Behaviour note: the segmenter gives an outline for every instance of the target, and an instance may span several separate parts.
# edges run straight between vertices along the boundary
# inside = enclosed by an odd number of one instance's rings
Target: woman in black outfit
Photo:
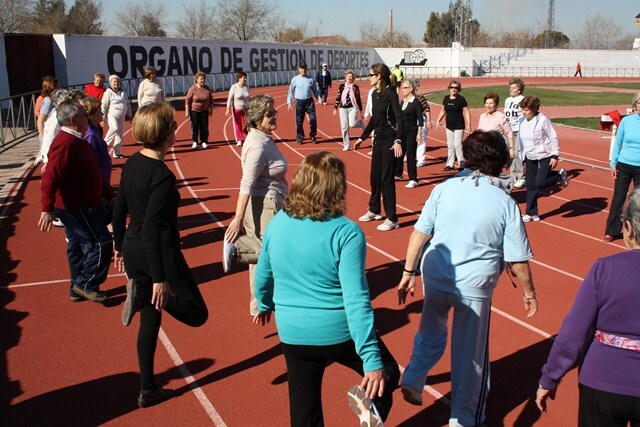
[[[113,220],[115,251],[114,261],[117,269],[126,272],[130,280],[127,286],[127,295],[122,314],[123,324],[128,325],[136,311],[140,311],[140,324],[137,345],[140,374],[140,393],[137,400],[138,406],[142,408],[154,405],[172,397],[172,391],[164,389],[155,383],[153,373],[154,357],[163,309],[179,321],[193,327],[202,326],[208,318],[208,311],[194,278],[180,250],[180,238],[177,225],[178,207],[180,197],[175,184],[176,178],[164,162],[165,153],[175,144],[175,132],[177,125],[174,119],[174,110],[168,103],[151,103],[139,109],[131,125],[134,138],[145,147],[126,161],[115,203]],[[125,232],[127,214],[131,218]]]
[[[354,145],[356,149],[375,129],[375,142],[373,146],[372,163],[370,175],[371,195],[369,203],[369,210],[358,220],[362,222],[382,219],[380,205],[380,198],[381,192],[387,217],[385,221],[376,228],[381,231],[389,231],[399,227],[396,212],[396,200],[394,174],[396,158],[402,156],[402,148],[403,122],[395,86],[395,79],[392,87],[389,68],[385,65],[379,63],[372,66],[370,70],[369,79],[371,86],[377,89],[372,98],[372,116],[361,136]]]
[[[404,97],[401,106],[403,125],[404,123],[404,136],[402,144],[403,151],[406,155],[407,165],[409,180],[405,188],[413,188],[418,187],[416,157],[418,142],[422,142],[422,127],[424,126],[423,111],[421,103],[416,96],[414,82],[410,79],[403,79],[401,83],[401,92]],[[402,179],[403,175],[404,163],[402,156],[396,160],[396,169],[395,174],[396,178]]]
[[[464,167],[464,161],[462,149],[462,143],[465,129],[469,134],[471,131],[470,113],[467,102],[464,97],[459,94],[462,89],[461,83],[457,80],[451,80],[448,87],[450,94],[443,98],[443,107],[440,112],[436,121],[436,130],[439,130],[442,119],[445,117],[448,154],[446,164],[443,170],[448,171],[454,170],[454,162],[457,157],[458,160],[458,169],[462,170]]]

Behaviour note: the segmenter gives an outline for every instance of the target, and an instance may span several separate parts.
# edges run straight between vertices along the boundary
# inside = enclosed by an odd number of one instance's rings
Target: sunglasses
[[[371,73],[370,72],[369,77],[373,77],[377,75],[376,73]]]
[[[450,89],[460,90],[460,87],[458,86],[448,86],[449,90]]]
[[[278,115],[278,114],[277,110],[273,109],[271,109],[265,113],[265,117],[270,118],[277,117]]]

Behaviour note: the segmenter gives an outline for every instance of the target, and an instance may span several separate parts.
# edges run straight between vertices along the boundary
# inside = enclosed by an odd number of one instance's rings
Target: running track
[[[138,391],[136,354],[137,316],[129,329],[120,325],[120,309],[125,297],[124,278],[113,270],[103,287],[110,297],[103,306],[87,302],[73,304],[67,299],[68,273],[63,229],[41,234],[36,228],[39,212],[39,170],[27,167],[22,180],[14,185],[8,202],[0,206],[1,266],[0,277],[1,321],[0,407],[1,425],[175,425],[282,426],[288,424],[286,370],[274,324],[263,327],[252,326],[248,310],[248,268],[236,265],[230,275],[223,275],[220,258],[223,232],[234,213],[240,177],[240,148],[234,146],[230,120],[223,115],[226,94],[219,94],[211,125],[210,149],[192,151],[189,124],[182,111],[177,111],[178,142],[166,161],[178,178],[182,199],[180,219],[182,249],[196,277],[211,314],[207,325],[194,330],[165,315],[155,358],[159,381],[182,395],[153,408],[138,410],[134,402]],[[492,380],[487,412],[489,425],[576,425],[577,415],[577,372],[568,374],[549,410],[541,419],[530,398],[534,395],[541,365],[582,280],[594,260],[624,250],[619,240],[611,244],[600,242],[613,185],[607,170],[608,143],[603,134],[558,126],[564,166],[573,180],[566,190],[555,189],[540,199],[541,222],[526,225],[535,256],[532,267],[541,309],[534,318],[527,320],[521,302],[521,289],[514,289],[504,275],[494,297],[490,336]],[[421,291],[403,307],[397,305],[396,288],[411,228],[433,186],[450,175],[441,172],[446,155],[444,131],[430,131],[428,143],[429,166],[419,169],[420,188],[409,190],[397,184],[398,212],[402,228],[385,234],[374,229],[377,223],[361,223],[368,240],[367,270],[378,331],[400,364],[407,364],[421,309]],[[289,180],[305,154],[321,150],[335,151],[347,164],[349,217],[355,219],[368,208],[369,143],[359,151],[341,152],[339,119],[331,117],[332,107],[317,106],[320,145],[296,145],[294,112],[286,111],[286,87],[253,89],[251,94],[267,93],[274,96],[280,115],[276,138],[290,166]],[[423,407],[408,406],[398,393],[388,426],[438,426],[447,424],[450,398],[449,351],[429,375]],[[326,370],[323,394],[325,419],[328,426],[353,426],[356,420],[346,404],[346,389],[360,381],[356,374],[338,365]],[[596,115],[624,105],[592,108],[578,107],[573,115]],[[506,84],[506,80],[465,79],[464,87]],[[424,92],[444,88],[446,80],[430,80],[422,86]],[[127,133],[124,154],[131,155],[139,148]],[[117,185],[123,161],[115,161],[113,182]],[[559,79],[527,79],[527,83],[558,83]],[[521,205],[524,201],[524,191],[512,194]],[[474,109],[471,120],[475,127],[479,111]],[[361,81],[364,94],[368,82]]]

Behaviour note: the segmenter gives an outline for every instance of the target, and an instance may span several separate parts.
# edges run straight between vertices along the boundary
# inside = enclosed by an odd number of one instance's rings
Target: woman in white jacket
[[[105,140],[108,146],[113,145],[113,158],[123,158],[121,151],[126,118],[131,118],[131,113],[130,102],[126,94],[122,89],[121,80],[119,76],[115,75],[110,75],[109,80],[110,88],[106,90],[102,100],[102,111],[104,119],[107,121],[109,128],[105,137]]]

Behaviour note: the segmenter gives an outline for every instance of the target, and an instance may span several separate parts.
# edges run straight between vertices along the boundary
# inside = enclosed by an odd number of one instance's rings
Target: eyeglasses
[[[373,77],[377,75],[376,73],[371,73],[370,72],[369,77]]]
[[[265,113],[265,117],[270,118],[277,117],[278,115],[278,114],[277,110],[273,109],[271,109]]]
[[[450,89],[460,90],[460,87],[458,86],[448,86],[449,90]]]

